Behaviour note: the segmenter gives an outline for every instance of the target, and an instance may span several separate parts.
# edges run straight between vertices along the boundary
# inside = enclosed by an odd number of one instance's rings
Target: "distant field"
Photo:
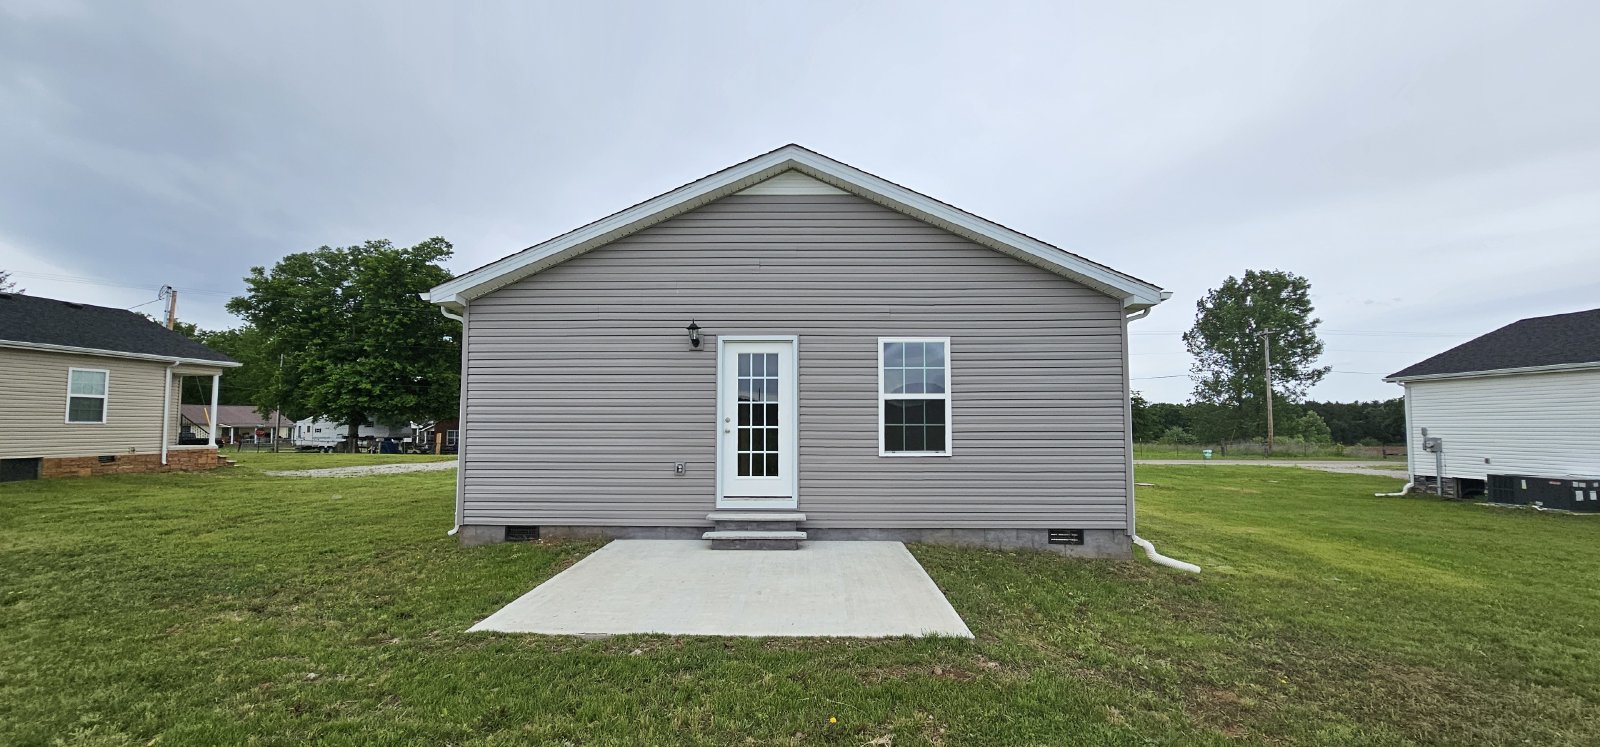
[[[1325,460],[1392,461],[1404,465],[1406,458],[1404,454],[1392,454],[1385,456],[1377,447],[1351,447],[1341,450],[1336,447],[1313,447],[1284,445],[1274,450],[1271,459],[1294,460]],[[1270,458],[1257,451],[1230,450],[1226,456],[1217,446],[1135,443],[1134,448],[1135,457],[1139,459],[1163,459],[1186,460],[1203,459],[1203,450],[1209,448],[1213,450],[1213,459],[1259,460]]]

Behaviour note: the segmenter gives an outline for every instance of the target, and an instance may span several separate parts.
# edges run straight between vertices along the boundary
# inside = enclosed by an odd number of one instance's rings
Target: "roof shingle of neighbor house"
[[[147,356],[157,356],[232,364],[232,359],[130,310],[90,305],[14,293],[0,293],[0,343],[20,343],[25,345],[56,346]]]
[[[1390,375],[1388,379],[1394,379],[1552,366],[1600,363],[1600,309],[1524,319],[1479,337]]]

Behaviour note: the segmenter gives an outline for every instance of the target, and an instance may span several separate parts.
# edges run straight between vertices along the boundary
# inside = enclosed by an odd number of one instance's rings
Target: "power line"
[[[153,283],[146,285],[139,285],[109,281],[103,279],[83,276],[17,271],[13,271],[13,275],[60,282],[84,284],[136,289],[147,289],[151,287],[160,287],[161,283]],[[207,295],[232,296],[237,293],[208,289],[197,289],[184,287],[183,292]]]

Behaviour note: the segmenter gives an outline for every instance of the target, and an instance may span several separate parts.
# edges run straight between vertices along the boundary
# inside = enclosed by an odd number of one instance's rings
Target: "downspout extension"
[[[1151,561],[1164,566],[1197,574],[1201,573],[1201,568],[1197,565],[1165,556],[1159,553],[1149,541],[1135,535],[1132,539],[1134,544],[1143,549]]]
[[[1415,486],[1415,482],[1407,482],[1401,489],[1399,492],[1387,493],[1375,493],[1374,497],[1397,497],[1407,495]]]

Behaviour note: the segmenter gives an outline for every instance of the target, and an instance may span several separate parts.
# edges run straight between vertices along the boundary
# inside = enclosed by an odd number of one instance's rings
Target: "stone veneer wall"
[[[102,463],[98,456],[57,457],[41,459],[41,477],[46,479],[64,477],[82,477],[98,475],[162,472],[193,472],[210,470],[231,464],[221,457],[215,449],[184,449],[168,451],[168,465],[162,466],[160,453],[116,454],[113,461]]]

